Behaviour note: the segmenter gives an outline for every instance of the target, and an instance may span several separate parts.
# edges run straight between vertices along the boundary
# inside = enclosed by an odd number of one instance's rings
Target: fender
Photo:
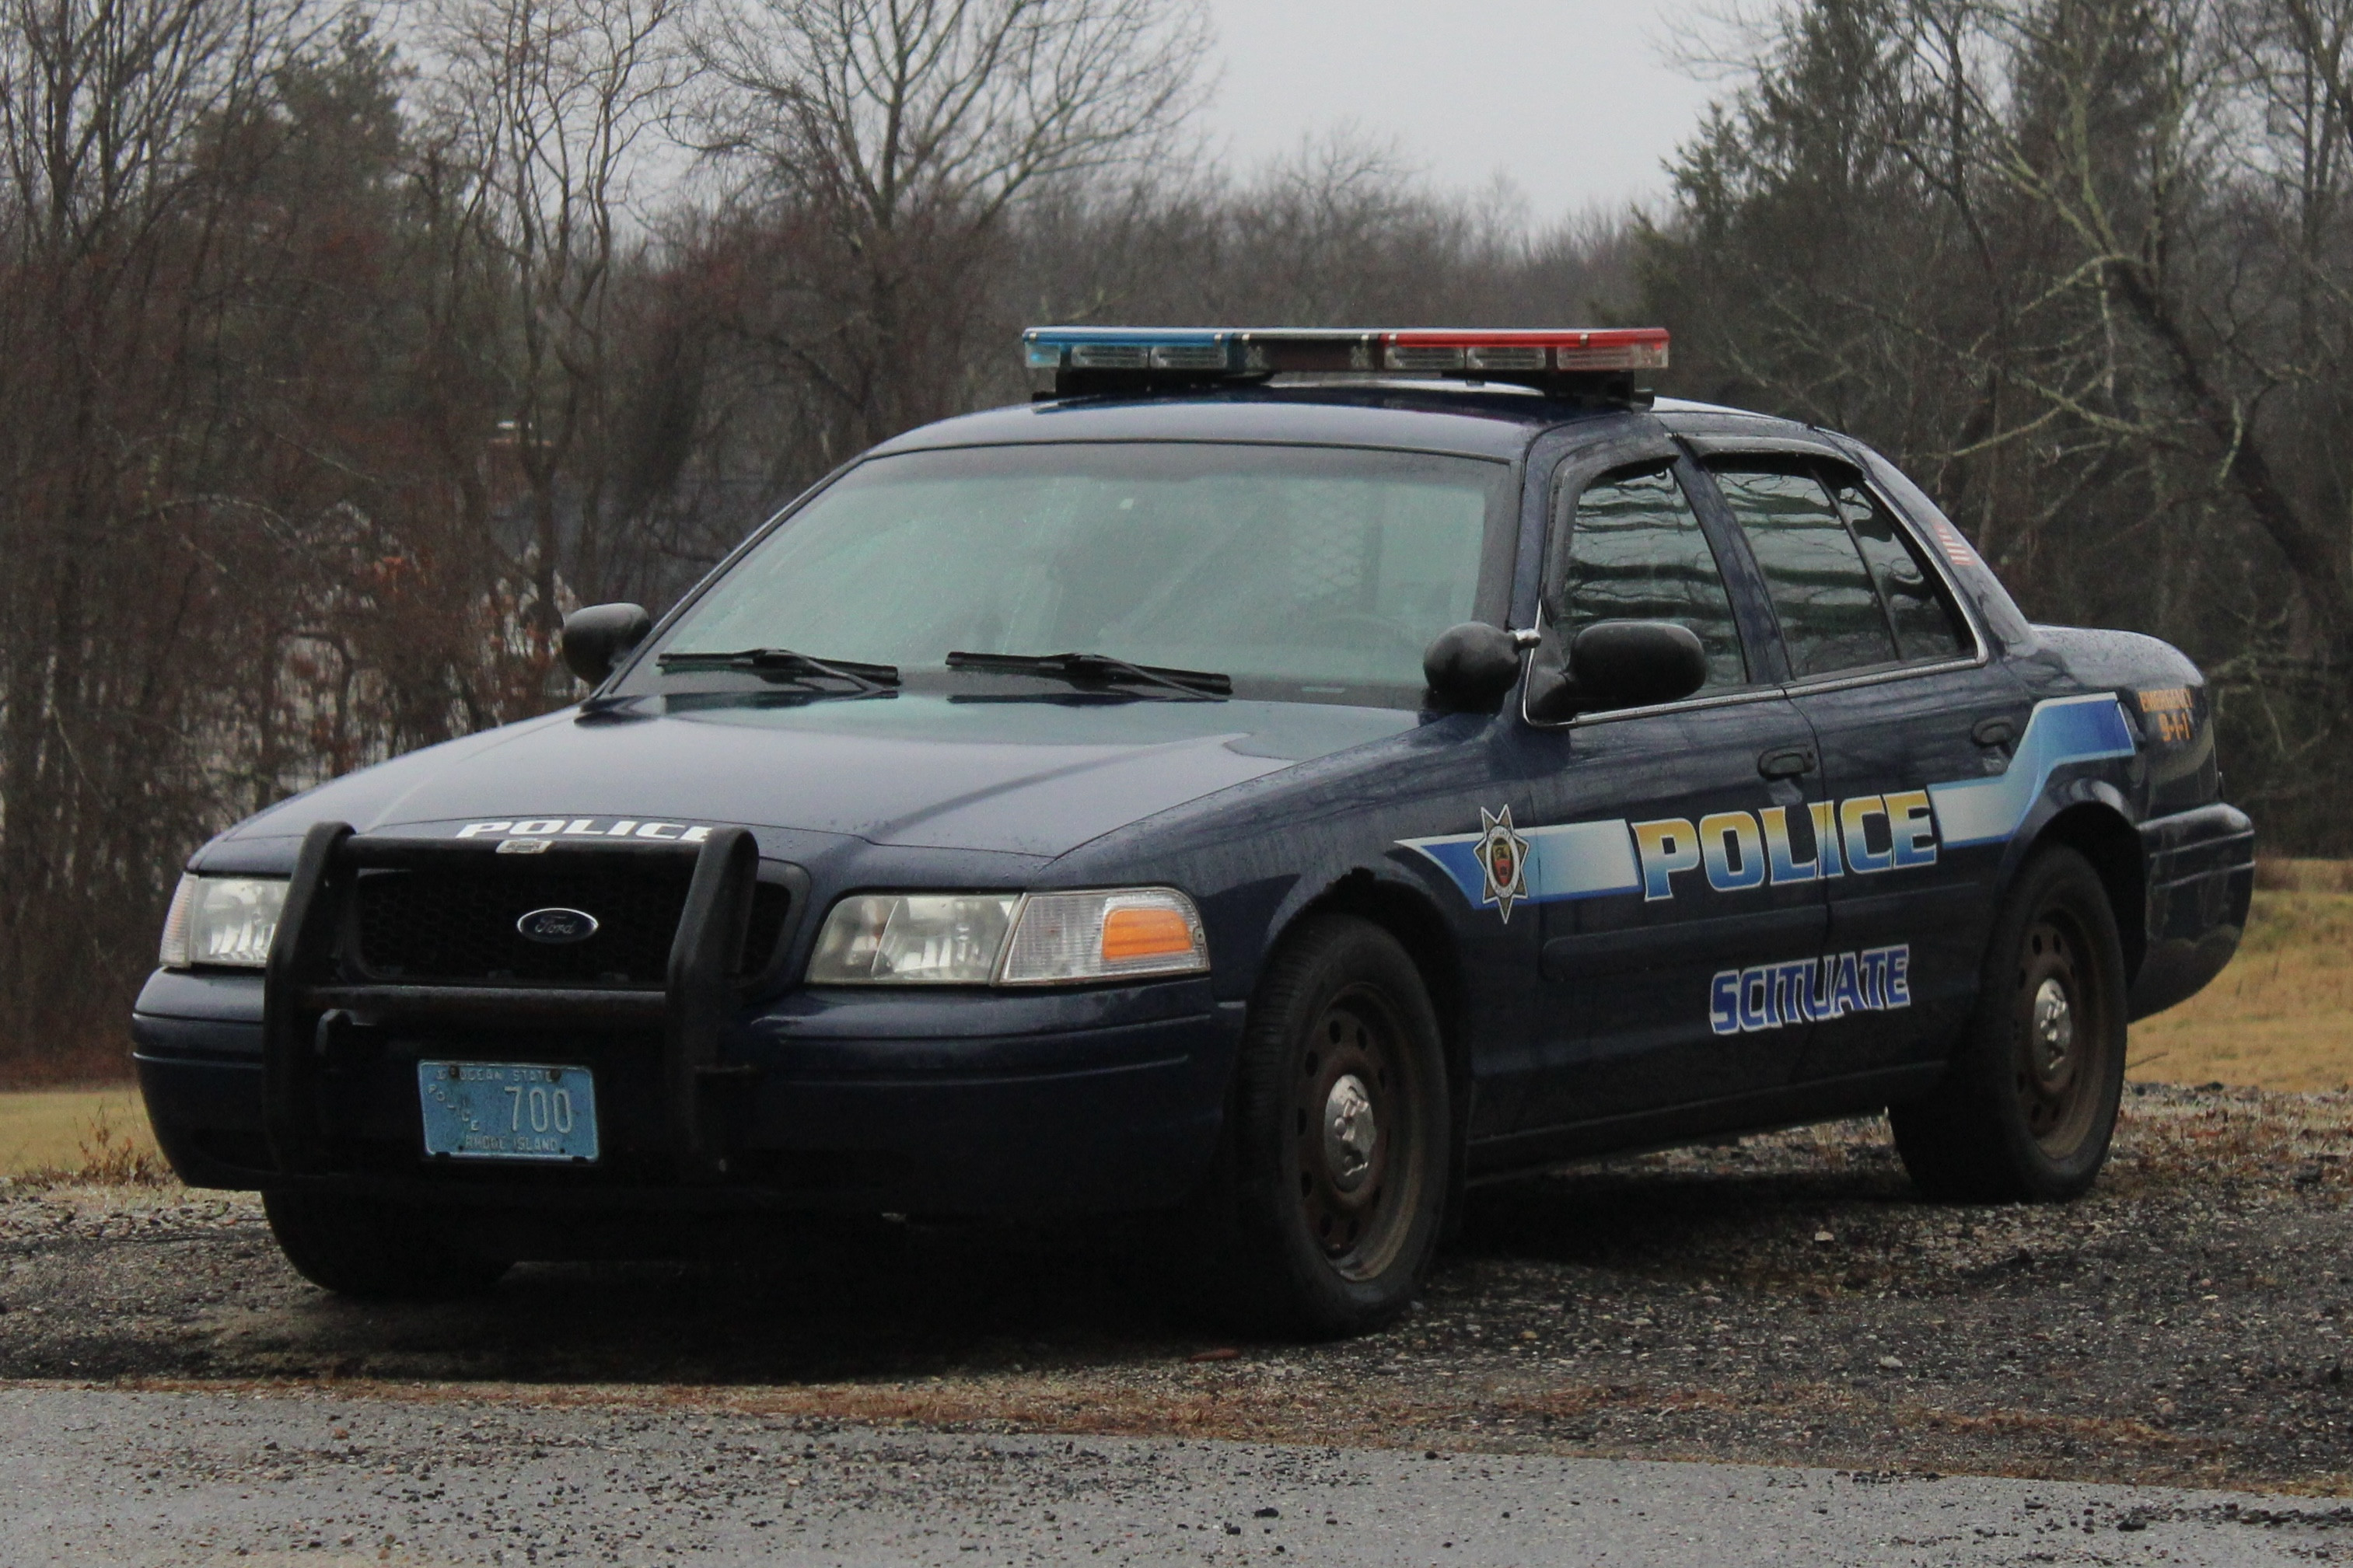
[[[2029,725],[2030,740],[2046,713],[2060,704],[2072,712],[2067,728],[2075,733],[2067,748],[2030,761],[2028,740],[2022,740],[2010,771],[2024,763],[2037,768],[2042,779],[2018,828],[2004,847],[1996,875],[1996,887],[2005,896],[2031,857],[2049,839],[2063,816],[2091,811],[2111,819],[2121,839],[2137,840],[2139,812],[2116,778],[2136,785],[2142,773],[2142,731],[2122,697],[2113,691],[2039,701]],[[2107,889],[2125,953],[2127,981],[2137,973],[2145,949],[2140,865],[2111,866],[2095,847],[2084,847]]]
[[[1464,946],[1461,912],[1449,913],[1420,882],[1407,875],[1401,867],[1390,863],[1359,864],[1329,877],[1301,877],[1268,914],[1250,981],[1253,989],[1265,954],[1272,952],[1303,918],[1331,909],[1377,915],[1384,907],[1414,909],[1419,940],[1442,939],[1448,951],[1439,955],[1458,977],[1462,973]]]
[[[2006,889],[2031,853],[2042,842],[2055,820],[2075,807],[2090,805],[2113,813],[2125,830],[2137,833],[2137,817],[2127,798],[2115,784],[2096,777],[2082,777],[2047,788],[2014,839],[2006,847],[1997,876],[1998,885]],[[2119,910],[2119,920],[2125,919],[2125,911]]]

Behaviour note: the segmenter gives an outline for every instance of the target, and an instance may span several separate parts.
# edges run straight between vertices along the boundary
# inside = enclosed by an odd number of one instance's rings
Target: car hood
[[[1400,710],[1242,701],[972,700],[904,691],[878,699],[771,704],[740,700],[647,700],[607,714],[570,710],[422,751],[332,782],[246,822],[230,839],[296,837],[315,821],[342,820],[367,832],[461,832],[465,824],[564,820],[717,823],[856,837],[878,845],[1056,856],[1134,821],[1287,767],[1414,729],[1419,716]]]

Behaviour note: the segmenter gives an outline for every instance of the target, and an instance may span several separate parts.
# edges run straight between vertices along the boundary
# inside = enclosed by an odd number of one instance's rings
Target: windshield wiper
[[[845,660],[822,660],[786,648],[764,647],[729,652],[714,651],[668,652],[658,657],[658,667],[663,671],[699,669],[726,669],[748,672],[768,679],[805,681],[821,677],[848,681],[859,691],[874,691],[901,685],[901,674],[897,666]]]
[[[1232,679],[1224,673],[1139,665],[1102,654],[1072,652],[1041,656],[952,651],[946,655],[945,664],[952,668],[1058,675],[1077,684],[1103,684],[1145,685],[1177,690],[1197,700],[1231,695]]]

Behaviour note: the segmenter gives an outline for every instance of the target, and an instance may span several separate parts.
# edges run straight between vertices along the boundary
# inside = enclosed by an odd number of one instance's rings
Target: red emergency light
[[[1416,329],[1381,334],[1388,371],[1446,374],[1453,371],[1503,373],[1554,372],[1566,374],[1653,371],[1668,366],[1669,333],[1661,328],[1593,330],[1515,330],[1512,331]]]

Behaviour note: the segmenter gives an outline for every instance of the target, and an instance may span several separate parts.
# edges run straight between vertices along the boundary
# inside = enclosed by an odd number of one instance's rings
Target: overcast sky
[[[1377,139],[1393,138],[1409,160],[1444,185],[1480,186],[1500,171],[1524,193],[1540,223],[1589,205],[1662,196],[1667,185],[1660,165],[1694,129],[1714,89],[1681,73],[1662,57],[1671,26],[1695,8],[1686,0],[1211,0],[1222,59],[1221,87],[1204,123],[1213,144],[1245,169],[1296,147],[1303,136],[1349,121]]]

